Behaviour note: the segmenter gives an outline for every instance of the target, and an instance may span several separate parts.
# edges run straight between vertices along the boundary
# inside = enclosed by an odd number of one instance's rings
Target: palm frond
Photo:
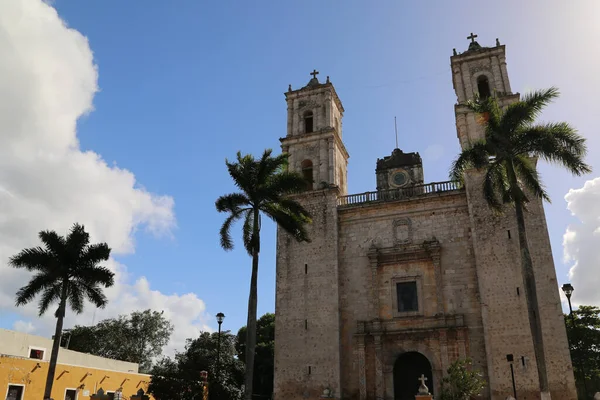
[[[280,200],[277,204],[278,208],[287,213],[295,216],[297,219],[303,223],[311,223],[312,221],[311,216],[307,209],[298,202],[292,199],[285,198]]]
[[[16,306],[21,306],[26,304],[33,300],[37,294],[38,294],[49,287],[52,287],[61,278],[51,274],[40,272],[33,277],[26,286],[24,286],[17,291],[16,296]]]
[[[246,250],[248,254],[252,256],[255,249],[254,244],[255,244],[254,231],[254,209],[249,209],[244,213],[243,236],[243,243]],[[257,223],[260,221],[256,221]]]
[[[110,256],[111,250],[106,243],[98,243],[87,246],[83,251],[81,255],[79,260],[80,264],[85,265],[93,266],[97,264],[102,261],[107,261]]]
[[[278,226],[291,235],[299,242],[311,242],[306,228],[305,221],[301,218],[288,212],[280,207],[279,204],[273,203],[263,205],[263,210],[265,214],[275,222],[276,222]]]
[[[68,301],[71,308],[75,313],[80,314],[83,312],[83,294],[81,289],[79,285],[75,283],[71,283],[69,286],[68,297]]]
[[[458,181],[462,181],[464,171],[471,168],[481,169],[488,164],[490,155],[484,141],[480,141],[475,143],[474,143],[472,147],[462,151],[452,164],[449,175],[451,180]]]
[[[113,286],[114,282],[114,273],[110,270],[108,268],[96,265],[87,265],[84,267],[78,268],[73,272],[73,276],[76,281],[81,284],[93,285],[97,285],[99,284],[105,287],[109,287]]]
[[[230,214],[227,218],[223,224],[221,228],[219,233],[220,237],[220,242],[222,249],[229,250],[233,249],[233,242],[231,237],[230,230],[232,224],[241,218],[245,210],[239,210],[236,212]]]
[[[75,261],[79,257],[90,241],[90,235],[85,230],[84,226],[75,222],[71,228],[69,233],[66,239],[66,247],[68,252]]]
[[[82,284],[81,286],[85,293],[86,298],[91,302],[98,308],[104,308],[108,301],[107,297],[104,294],[101,289],[96,286],[98,285]]]
[[[22,250],[21,252],[9,259],[9,265],[16,268],[23,268],[29,271],[48,271],[57,270],[59,266],[57,264],[53,254],[40,247],[35,247]]]
[[[258,164],[258,168],[257,179],[258,182],[264,182],[270,177],[280,172],[283,172],[285,166],[287,165],[288,155],[286,152],[274,157],[271,157],[272,149],[266,149],[263,154]]]
[[[562,122],[560,123],[549,123],[536,125],[519,132],[518,139],[516,146],[520,153],[527,153],[545,160],[546,161],[563,166],[576,176],[591,172],[591,167],[584,162],[584,158],[587,153],[587,148],[585,138],[581,137],[574,128],[567,123]]]
[[[50,305],[55,302],[60,302],[62,284],[62,283],[57,283],[50,287],[45,289],[40,300],[38,308],[39,316],[45,314]]]
[[[237,212],[242,207],[246,207],[251,205],[251,201],[245,194],[241,193],[233,193],[221,196],[215,201],[215,206],[218,212]]]
[[[254,191],[253,185],[255,181],[254,177],[256,176],[256,162],[252,156],[253,155],[242,155],[241,152],[237,152],[237,162],[229,162],[226,158],[225,162],[229,173],[237,187],[247,194],[248,194]]]
[[[494,162],[489,165],[486,171],[483,183],[483,194],[485,199],[492,210],[499,212],[502,210],[503,204],[507,201],[508,185],[506,175],[501,162]]]
[[[57,258],[63,258],[66,251],[66,242],[65,238],[59,235],[55,231],[43,230],[45,231],[40,231],[38,235],[40,239],[49,253],[53,254]]]
[[[521,100],[507,106],[503,116],[500,129],[507,134],[511,134],[520,128],[528,125],[534,122],[544,108],[554,99],[560,94],[556,88],[552,87],[544,90],[536,90],[525,95]]]
[[[521,155],[513,158],[513,164],[518,178],[526,191],[530,191],[536,197],[551,202],[550,198],[533,163],[525,156]]]
[[[279,195],[283,195],[299,193],[305,190],[307,183],[303,176],[295,172],[288,172],[286,171],[270,176],[263,189],[267,193],[273,193]]]

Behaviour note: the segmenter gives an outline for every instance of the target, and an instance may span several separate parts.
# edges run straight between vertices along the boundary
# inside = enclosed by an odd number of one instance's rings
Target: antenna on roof
[[[396,143],[396,147],[394,148],[398,148],[398,133],[397,129],[396,116],[394,117],[395,131]]]

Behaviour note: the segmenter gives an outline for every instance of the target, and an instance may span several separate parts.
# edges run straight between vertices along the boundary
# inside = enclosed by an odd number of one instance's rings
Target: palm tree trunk
[[[254,364],[256,343],[257,311],[257,278],[258,272],[260,243],[259,210],[255,208],[254,212],[253,229],[253,241],[252,239],[253,252],[252,269],[248,310],[246,338],[245,381],[245,400],[252,400]]]
[[[541,322],[534,270],[527,239],[523,207],[522,202],[517,200],[515,204],[522,267],[522,273],[525,286],[525,292],[528,311],[529,321],[538,372],[540,390],[543,394],[549,392],[549,388],[545,358]]]
[[[63,327],[68,291],[67,293],[68,286],[66,282],[63,282],[61,293],[61,298],[57,315],[57,320],[50,361],[44,393],[44,400],[50,399],[55,375],[58,355]]]

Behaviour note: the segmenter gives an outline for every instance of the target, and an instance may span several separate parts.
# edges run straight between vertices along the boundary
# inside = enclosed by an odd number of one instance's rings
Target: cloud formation
[[[574,304],[593,305],[600,305],[600,253],[597,249],[600,249],[600,178],[596,178],[586,182],[582,188],[569,190],[565,198],[568,204],[568,210],[581,222],[569,225],[563,237],[564,261],[572,263],[569,273],[570,280],[575,288],[573,295]]]
[[[22,318],[14,324],[13,329],[50,335],[54,321],[50,314],[38,320],[36,304],[14,310],[14,293],[28,281],[29,273],[8,267],[7,260],[23,248],[39,245],[37,234],[41,229],[52,229],[64,235],[75,221],[84,224],[94,242],[107,242],[115,255],[134,252],[134,232],[140,229],[157,236],[169,235],[175,226],[174,201],[170,196],[152,194],[139,186],[132,172],[109,165],[95,151],[81,151],[77,137],[77,119],[93,111],[93,98],[98,89],[98,73],[88,41],[81,33],[66,26],[53,7],[41,0],[0,1],[0,93],[0,234],[0,311],[17,311]],[[186,337],[196,336],[199,328],[204,328],[204,302],[194,294],[166,295],[152,289],[146,278],[132,279],[123,265],[111,260],[107,265],[117,273],[115,286],[106,291],[110,301],[107,309],[98,311],[95,320],[146,308],[161,310],[175,323],[176,328],[170,348],[183,346]],[[66,324],[89,324],[94,318],[94,310],[89,304],[83,315],[68,314]]]

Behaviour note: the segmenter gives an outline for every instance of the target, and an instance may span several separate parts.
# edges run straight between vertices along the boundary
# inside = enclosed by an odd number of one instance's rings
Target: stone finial
[[[453,48],[453,56],[456,56],[457,54],[456,48]]]
[[[498,38],[496,38],[496,46],[500,46],[500,42]]]
[[[328,75],[326,78],[326,83],[330,83],[330,78]]]
[[[291,92],[292,91],[292,87],[290,83],[288,87],[288,92]]]

